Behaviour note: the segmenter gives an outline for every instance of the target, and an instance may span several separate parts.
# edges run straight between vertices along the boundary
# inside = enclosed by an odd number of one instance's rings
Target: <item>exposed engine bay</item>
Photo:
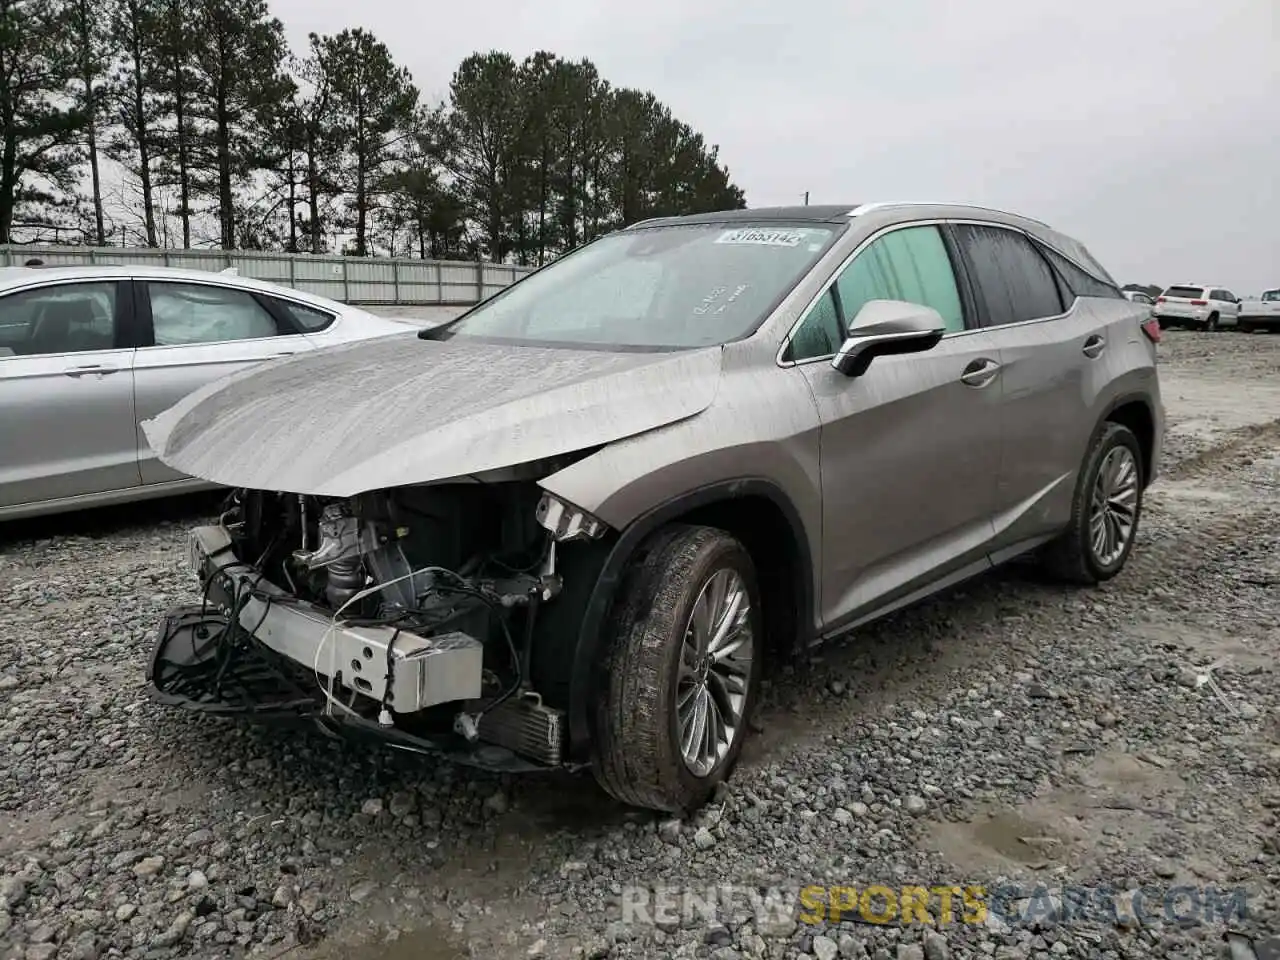
[[[442,750],[499,769],[566,764],[566,638],[581,618],[605,525],[522,479],[492,483],[464,482],[377,491],[346,499],[237,489],[216,524],[192,530],[189,557],[202,585],[202,604],[171,611],[162,624],[149,674],[154,695],[165,702],[221,714],[275,715],[317,720],[328,731],[373,733],[407,749]],[[567,592],[563,558],[579,571]]]

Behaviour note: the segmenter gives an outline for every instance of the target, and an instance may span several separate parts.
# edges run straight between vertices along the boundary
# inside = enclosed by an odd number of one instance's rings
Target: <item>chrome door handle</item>
[[[982,358],[973,361],[966,367],[960,378],[961,382],[972,387],[981,388],[986,386],[993,382],[1001,368],[1001,364],[986,358]]]
[[[1085,342],[1082,351],[1085,356],[1091,359],[1095,359],[1101,355],[1104,351],[1106,346],[1106,339],[1100,335],[1091,335]]]
[[[70,377],[77,378],[87,375],[104,375],[120,371],[118,367],[101,365],[84,365],[69,368],[64,370],[64,374]]]

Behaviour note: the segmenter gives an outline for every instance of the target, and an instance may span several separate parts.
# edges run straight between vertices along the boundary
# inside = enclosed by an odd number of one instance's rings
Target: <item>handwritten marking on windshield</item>
[[[732,292],[724,302],[716,306],[716,302],[728,291],[726,287],[717,287],[710,294],[703,298],[699,306],[695,307],[693,311],[695,315],[702,316],[710,314],[720,314],[733,304],[740,295],[748,289],[749,284],[740,284]]]

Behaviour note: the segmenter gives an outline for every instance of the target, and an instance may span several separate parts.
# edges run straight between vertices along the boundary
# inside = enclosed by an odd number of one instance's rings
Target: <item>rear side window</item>
[[[246,291],[209,285],[161,282],[148,282],[155,346],[191,345],[273,337],[280,333],[274,317]]]
[[[334,314],[296,303],[276,298],[270,298],[273,305],[288,317],[298,328],[302,333],[314,333],[325,329],[334,322]]]
[[[1170,286],[1164,293],[1164,297],[1170,297],[1190,299],[1204,299],[1204,288],[1185,286]]]
[[[1038,250],[1023,234],[1003,228],[983,225],[960,224],[954,227],[955,236],[973,271],[978,293],[986,308],[986,326],[997,326],[1054,316],[1062,313],[1064,308],[1058,281],[1048,263]]]
[[[1073,297],[1087,297],[1123,299],[1123,295],[1119,289],[1093,276],[1064,256],[1043,245],[1039,246],[1062,278],[1071,296],[1067,298],[1069,303]],[[1139,302],[1150,302],[1148,298]]]

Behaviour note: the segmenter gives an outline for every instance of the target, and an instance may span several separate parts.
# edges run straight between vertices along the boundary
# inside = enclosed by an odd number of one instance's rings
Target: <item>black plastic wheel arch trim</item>
[[[755,496],[767,498],[781,511],[791,530],[799,556],[796,572],[797,634],[790,650],[795,651],[806,649],[812,631],[815,587],[809,538],[797,511],[788,497],[774,482],[763,478],[744,478],[714,483],[679,496],[644,513],[622,531],[609,554],[595,584],[582,619],[572,667],[568,716],[568,756],[582,762],[589,754],[592,735],[591,706],[597,683],[594,674],[598,661],[604,627],[628,562],[639,545],[658,528],[692,511],[715,503]]]

